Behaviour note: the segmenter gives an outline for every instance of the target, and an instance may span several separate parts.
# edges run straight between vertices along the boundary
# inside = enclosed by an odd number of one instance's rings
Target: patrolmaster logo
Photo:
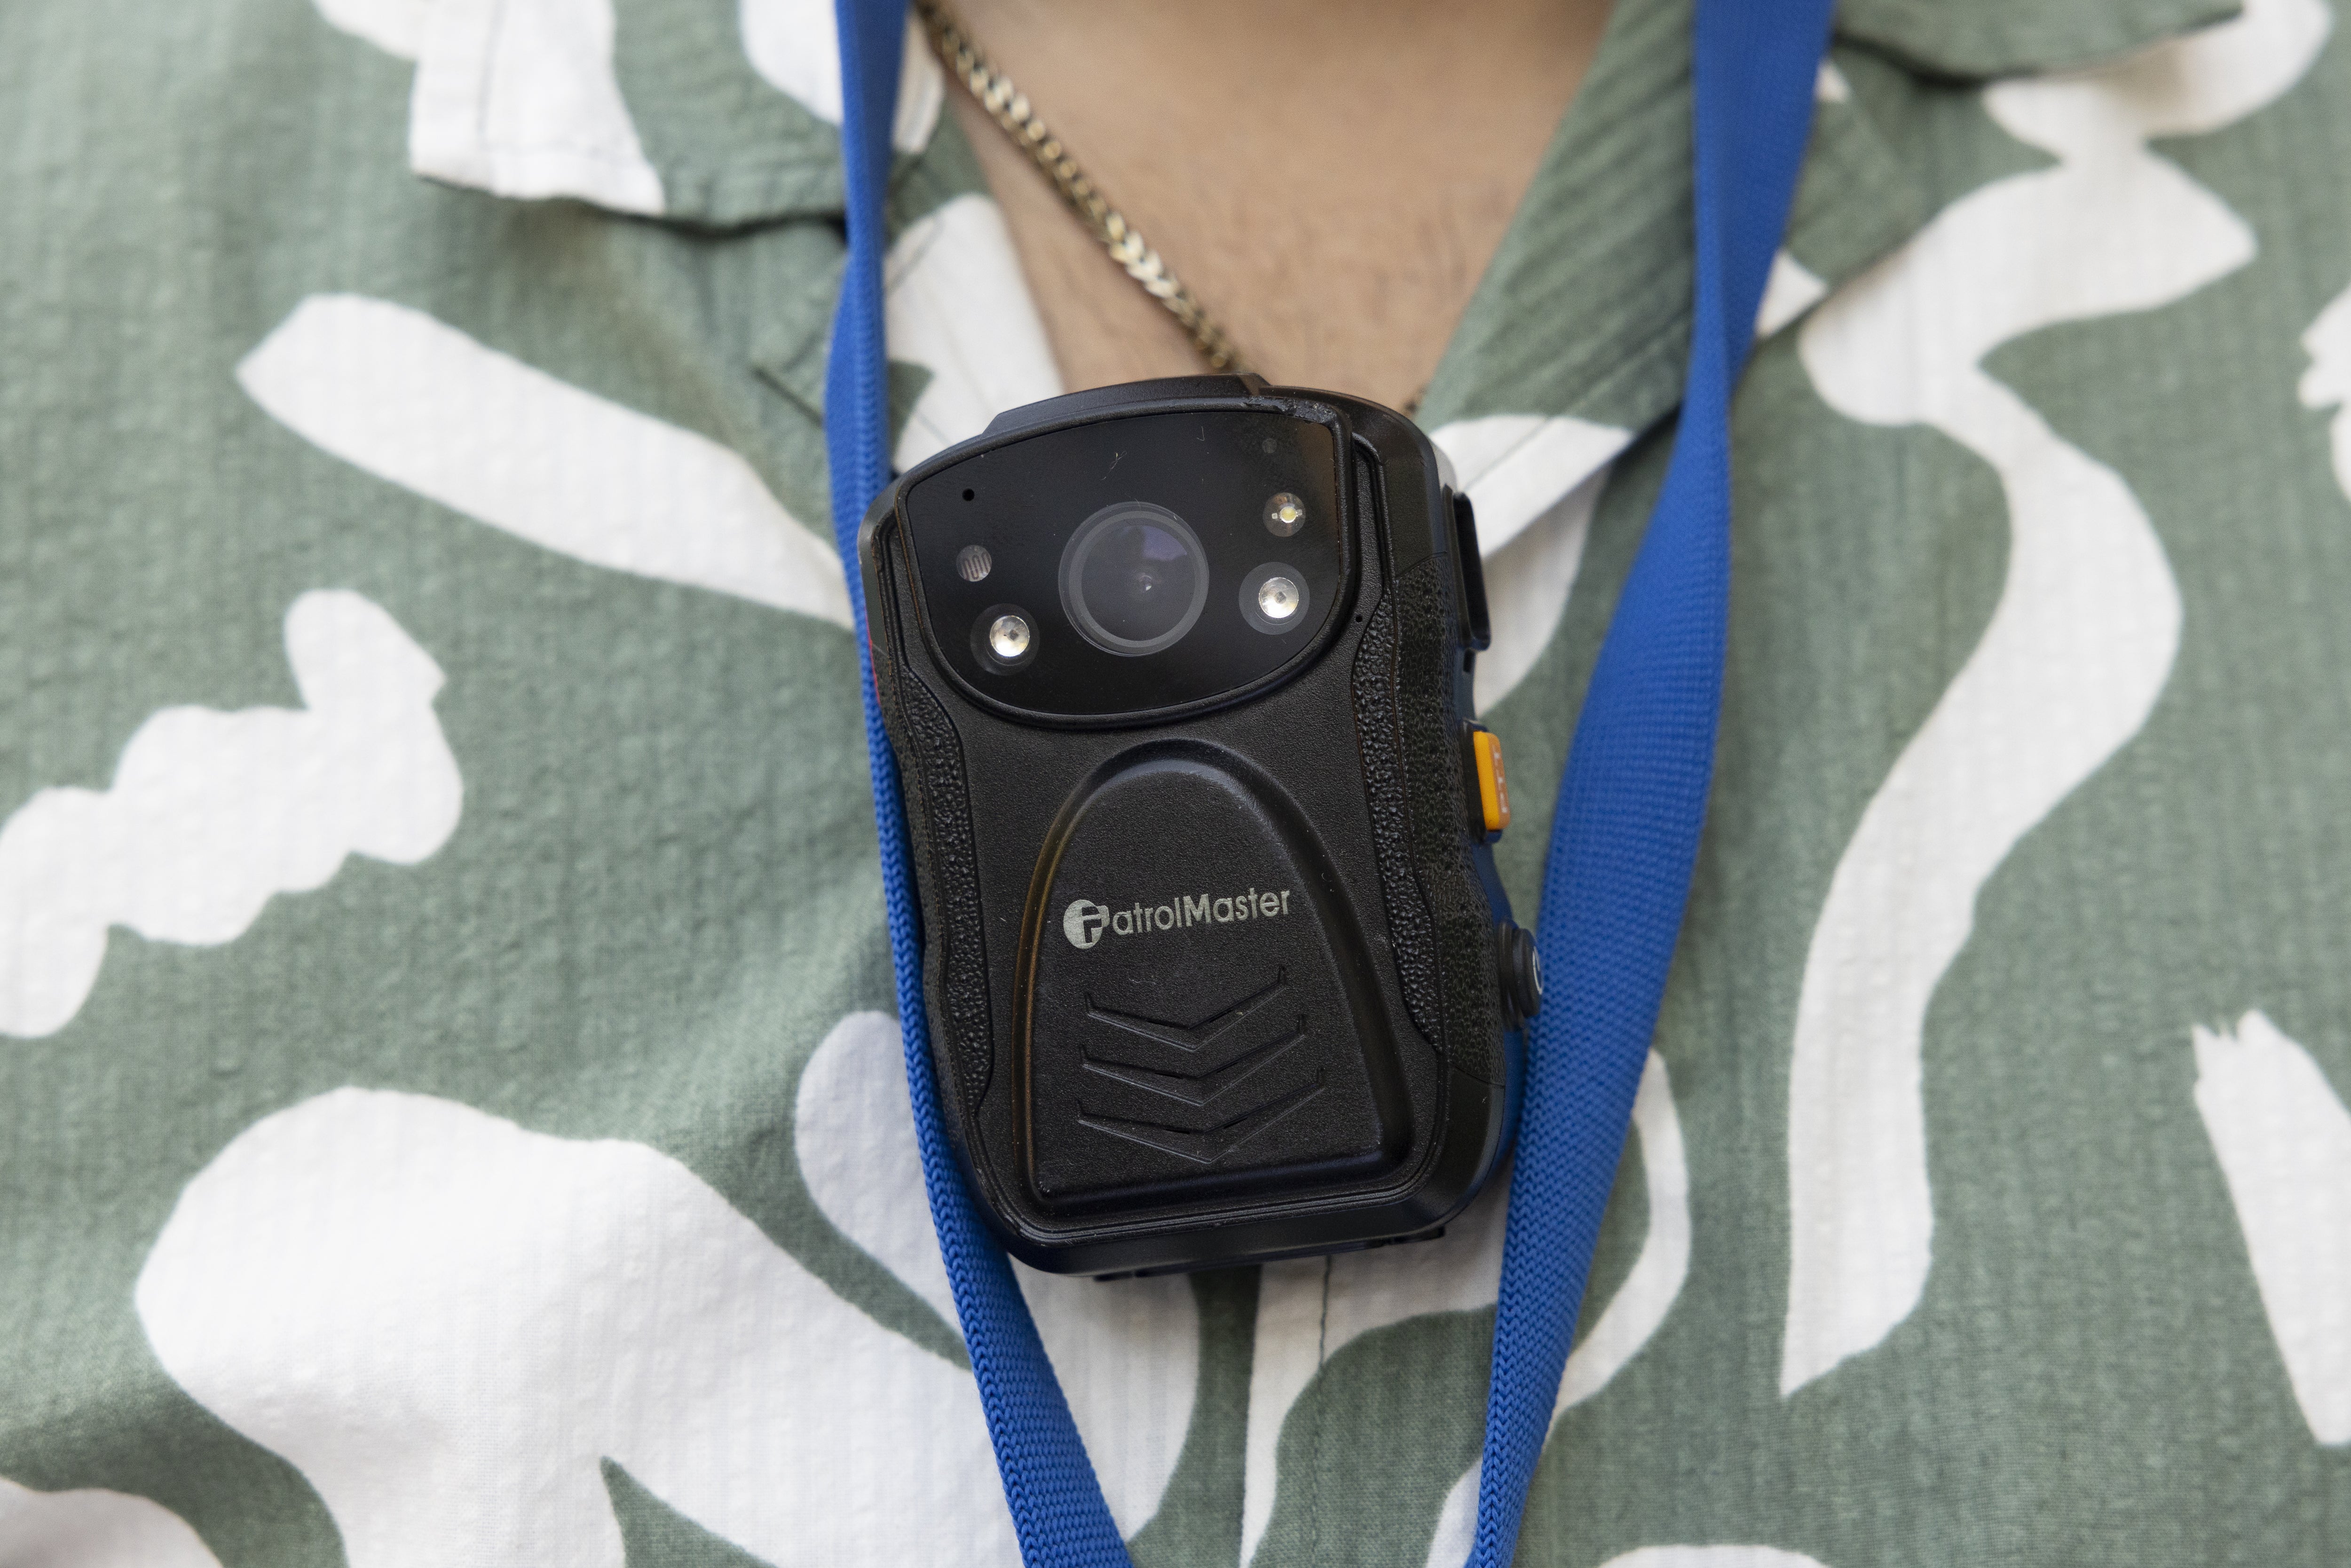
[[[1081,950],[1093,946],[1105,934],[1126,936],[1172,930],[1201,924],[1223,924],[1287,915],[1290,889],[1262,891],[1253,886],[1239,894],[1185,895],[1155,905],[1136,903],[1120,910],[1080,897],[1066,906],[1061,925],[1069,941]]]

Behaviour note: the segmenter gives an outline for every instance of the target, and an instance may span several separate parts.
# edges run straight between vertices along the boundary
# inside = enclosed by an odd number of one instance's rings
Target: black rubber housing
[[[1013,1255],[1052,1272],[1102,1274],[1218,1267],[1432,1236],[1474,1196],[1505,1154],[1517,1109],[1523,1047],[1504,983],[1515,925],[1472,813],[1460,760],[1483,610],[1472,523],[1436,449],[1408,419],[1363,400],[1202,376],[1102,389],[1018,409],[893,482],[868,513],[860,538],[877,694],[902,773],[917,879],[933,1057],[953,1144],[986,1213]],[[1134,500],[1173,509],[1193,527],[1209,560],[1208,610],[1166,651],[1123,661],[1081,642],[1044,589],[1073,530],[1105,506]],[[1253,555],[1310,578],[1299,629],[1275,636],[1237,602]],[[997,671],[975,620],[1011,604],[1035,627],[1029,653]],[[1313,522],[1293,538],[1266,534],[1254,497],[1304,495]],[[958,547],[981,542],[996,564],[977,584],[952,573]]]

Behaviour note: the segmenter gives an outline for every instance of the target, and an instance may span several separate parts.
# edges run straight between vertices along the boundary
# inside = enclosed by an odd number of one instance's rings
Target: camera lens
[[[1061,598],[1071,621],[1090,643],[1116,655],[1137,656],[1159,652],[1181,639],[1196,622],[1207,600],[1208,574],[1206,555],[1193,528],[1172,511],[1145,502],[1124,502],[1100,510],[1078,528],[1063,552],[1060,571]]]
[[[1270,561],[1253,570],[1241,580],[1240,609],[1245,620],[1257,631],[1278,636],[1306,625],[1309,599],[1305,575],[1289,564]]]

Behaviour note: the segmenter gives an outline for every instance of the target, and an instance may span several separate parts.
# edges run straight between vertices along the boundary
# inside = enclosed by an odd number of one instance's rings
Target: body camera
[[[1476,1192],[1504,1154],[1516,1112],[1523,1023],[1541,1001],[1531,939],[1512,922],[1488,847],[1509,820],[1499,747],[1471,718],[1470,663],[1488,637],[1474,521],[1441,456],[1411,422],[1374,403],[1205,376],[1106,388],[1027,406],[900,477],[876,500],[860,536],[876,687],[902,775],[916,873],[934,1067],[958,1155],[1008,1249],[1039,1269],[1095,1274],[1229,1265],[1434,1235]]]

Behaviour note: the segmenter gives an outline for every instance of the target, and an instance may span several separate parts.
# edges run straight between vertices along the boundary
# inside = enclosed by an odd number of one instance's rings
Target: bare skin
[[[1425,387],[1593,57],[1607,16],[1606,0],[952,0],[979,48],[1021,89],[1084,167],[1270,381],[1352,392],[1401,406]],[[1001,204],[1066,382],[1072,390],[1154,376],[1198,373],[1202,363],[1184,330],[1112,263],[1050,184],[958,84],[948,99]]]

